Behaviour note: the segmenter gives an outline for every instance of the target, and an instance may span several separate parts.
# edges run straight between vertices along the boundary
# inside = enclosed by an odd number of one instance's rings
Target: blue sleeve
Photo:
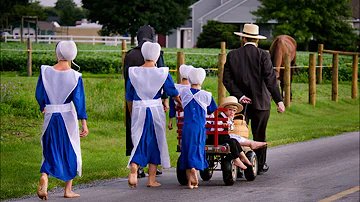
[[[42,80],[42,76],[40,72],[40,76],[39,76],[36,88],[35,96],[38,103],[40,107],[40,111],[43,111],[46,105],[45,99],[46,95],[46,93]]]
[[[164,91],[167,95],[171,97],[175,97],[179,95],[179,93],[175,87],[175,85],[171,76],[170,75],[169,73],[167,77],[167,78],[163,86],[164,87]]]
[[[73,102],[75,106],[77,113],[77,115],[79,120],[83,119],[87,119],[86,108],[85,95],[83,82],[82,77],[79,77],[78,84],[74,90],[73,93]]]
[[[132,84],[131,85],[130,77],[127,82],[126,88],[126,92],[125,99],[128,101],[132,101],[134,98],[134,92],[135,90]]]
[[[175,101],[171,98],[169,100],[169,107],[170,109],[169,114],[169,118],[171,118],[175,117],[176,113],[175,105]]]
[[[207,107],[207,114],[210,115],[211,114],[218,108],[216,103],[213,97],[212,98],[210,105]]]

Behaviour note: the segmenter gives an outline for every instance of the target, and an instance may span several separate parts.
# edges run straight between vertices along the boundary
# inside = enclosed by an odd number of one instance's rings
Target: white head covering
[[[189,72],[188,78],[191,85],[192,84],[200,84],[200,86],[203,82],[206,76],[206,73],[204,69],[202,68],[192,68]]]
[[[189,73],[192,68],[194,68],[194,67],[190,65],[186,65],[184,64],[180,66],[179,69],[181,79],[188,79]]]
[[[74,60],[77,54],[77,49],[76,45],[74,41],[61,41],[57,44],[56,49],[56,55],[59,61],[62,60],[67,60],[71,61]]]
[[[160,55],[161,47],[158,43],[146,42],[142,44],[141,51],[141,52],[143,56],[145,61],[148,60],[152,61],[157,62],[158,59]]]

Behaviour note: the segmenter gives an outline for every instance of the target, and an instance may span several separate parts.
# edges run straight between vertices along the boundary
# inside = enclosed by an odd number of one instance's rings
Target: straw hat
[[[237,112],[235,113],[238,113],[242,111],[243,110],[243,106],[242,105],[238,103],[238,99],[234,96],[229,96],[225,98],[223,102],[219,107],[220,108],[225,108],[230,105],[233,105],[237,107]]]
[[[252,24],[245,24],[243,30],[243,32],[242,33],[238,32],[234,32],[234,34],[244,37],[250,38],[261,39],[266,39],[267,37],[260,35],[259,34],[259,29],[258,25]]]
[[[148,60],[152,61],[157,62],[158,59],[160,55],[161,47],[158,43],[146,42],[144,42],[141,48],[141,52],[143,56],[145,61]]]
[[[188,79],[191,85],[192,84],[200,84],[200,86],[203,82],[206,76],[206,73],[204,69],[202,68],[193,68],[189,71],[188,75]]]

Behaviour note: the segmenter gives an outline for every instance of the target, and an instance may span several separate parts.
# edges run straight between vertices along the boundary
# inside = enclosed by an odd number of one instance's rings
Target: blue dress
[[[154,164],[158,165],[161,164],[160,153],[157,142],[153,121],[152,114],[150,108],[146,108],[146,115],[143,132],[138,146],[133,157],[131,161],[143,167],[146,167],[148,163]],[[165,93],[171,97],[175,97],[179,95],[179,94],[175,87],[171,76],[169,73],[162,88]],[[131,83],[130,77],[126,86],[126,100],[129,101],[137,100],[141,100],[137,94],[135,89]],[[160,89],[157,93],[153,99],[158,99],[162,97],[162,90]]]
[[[43,151],[44,161],[39,172],[48,174],[66,182],[74,178],[77,174],[77,158],[73,148],[70,141],[69,136],[66,129],[64,121],[60,113],[54,113],[44,134],[42,139],[43,147]],[[69,103],[73,101],[79,119],[87,119],[85,98],[83,82],[81,76],[76,87],[71,93],[67,99],[64,104]],[[40,111],[43,111],[46,105],[47,104],[51,104],[45,89],[42,79],[42,75],[40,74],[36,88],[36,91],[35,95],[40,107]]]
[[[180,167],[181,170],[194,168],[198,170],[203,170],[209,166],[206,160],[205,152],[206,134],[205,124],[206,122],[206,114],[204,109],[193,99],[185,106],[184,111],[184,124],[182,130],[182,136],[180,162],[181,162]],[[207,114],[213,113],[217,108],[217,106],[213,98],[209,106],[207,106]],[[191,88],[190,89],[193,95],[199,91],[199,90]]]

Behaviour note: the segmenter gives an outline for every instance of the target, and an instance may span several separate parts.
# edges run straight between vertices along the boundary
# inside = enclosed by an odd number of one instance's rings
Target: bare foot
[[[39,181],[39,184],[37,194],[39,198],[43,200],[47,200],[48,198],[47,190],[48,184],[48,178],[46,176],[42,176]]]
[[[237,159],[234,159],[234,164],[244,170],[247,169],[247,166],[243,164],[239,158],[235,158]]]
[[[130,173],[128,179],[128,185],[130,188],[135,187],[136,187],[138,182],[137,175],[138,177],[137,168],[136,166],[131,166],[130,169]]]
[[[244,153],[245,152],[241,152],[240,155],[240,160],[246,164],[250,166],[252,166],[252,164],[248,159]]]
[[[250,144],[250,148],[253,150],[255,150],[266,146],[269,144],[266,142],[260,142],[254,141]]]
[[[147,187],[157,187],[161,186],[161,184],[155,181],[153,182],[149,183],[148,182]]]
[[[198,181],[197,172],[195,168],[192,168],[190,171],[190,178],[191,184],[193,187],[194,188],[198,188]]]
[[[81,195],[76,193],[72,191],[71,192],[65,193],[64,192],[64,197],[67,198],[79,198],[80,196]]]

